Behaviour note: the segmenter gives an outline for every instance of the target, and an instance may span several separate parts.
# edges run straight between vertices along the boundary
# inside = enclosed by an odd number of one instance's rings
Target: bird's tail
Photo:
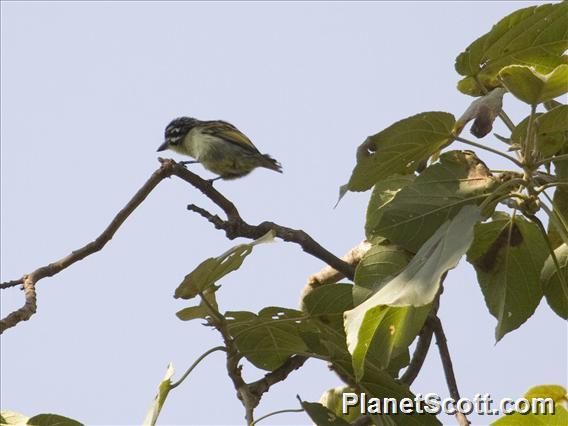
[[[262,154],[263,162],[262,167],[273,170],[277,172],[282,173],[282,167],[280,163],[276,160],[271,157],[267,154]]]

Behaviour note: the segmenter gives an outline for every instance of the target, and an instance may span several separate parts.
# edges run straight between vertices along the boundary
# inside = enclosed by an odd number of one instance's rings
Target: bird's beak
[[[158,146],[157,152],[163,151],[167,149],[168,149],[168,141],[163,142],[159,147]]]

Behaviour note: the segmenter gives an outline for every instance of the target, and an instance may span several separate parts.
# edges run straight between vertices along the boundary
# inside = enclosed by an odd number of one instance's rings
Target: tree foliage
[[[568,106],[554,100],[568,92],[568,2],[523,8],[502,19],[492,29],[469,45],[456,59],[455,69],[462,78],[457,85],[458,91],[476,98],[458,120],[451,112],[436,111],[422,112],[401,120],[367,138],[356,150],[356,163],[348,182],[340,188],[340,198],[350,191],[372,191],[366,214],[365,233],[371,248],[351,264],[354,274],[346,267],[338,272],[341,277],[311,288],[304,293],[301,310],[270,306],[257,313],[222,309],[222,277],[243,266],[256,245],[276,237],[301,244],[308,241],[303,233],[267,223],[252,228],[216,194],[211,198],[229,214],[227,222],[193,205],[193,209],[229,235],[257,238],[252,244],[241,244],[219,256],[205,260],[185,277],[174,293],[176,298],[199,301],[176,313],[183,322],[198,319],[221,333],[227,355],[227,371],[247,412],[247,423],[254,424],[253,412],[264,392],[310,358],[326,361],[345,386],[325,392],[320,403],[300,400],[300,406],[317,425],[344,425],[364,420],[379,425],[432,425],[441,423],[433,414],[377,414],[361,420],[357,413],[342,414],[337,408],[337,395],[345,391],[365,392],[369,397],[399,399],[413,396],[406,370],[420,368],[418,350],[411,356],[408,349],[416,338],[435,334],[439,344],[444,346],[443,331],[436,315],[444,283],[454,285],[451,271],[464,256],[474,269],[489,312],[497,321],[495,336],[497,342],[529,320],[543,297],[558,316],[568,319]],[[548,424],[567,418],[562,405],[566,390],[543,386],[529,391],[527,398],[551,394],[559,408],[555,418],[547,417]],[[172,386],[173,369],[169,368],[145,423],[154,424]],[[527,117],[515,125],[502,108],[502,98],[509,95],[526,105]],[[264,379],[246,384],[239,372],[244,361],[268,372]],[[491,170],[482,159],[485,150],[509,160],[510,170]],[[491,146],[489,135],[498,116],[507,126],[510,134],[493,137],[500,149]],[[494,424],[539,424],[540,419],[513,415],[499,420]],[[469,122],[474,140],[461,136]],[[311,243],[302,248],[312,254],[321,249]],[[331,258],[323,250],[320,258]],[[459,149],[465,143],[471,150]]]

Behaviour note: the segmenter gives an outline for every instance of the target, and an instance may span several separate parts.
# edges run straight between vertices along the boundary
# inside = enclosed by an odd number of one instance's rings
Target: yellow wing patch
[[[240,131],[232,124],[222,121],[211,121],[204,124],[202,132],[224,139],[252,152],[259,153],[258,149],[254,145],[247,136]]]

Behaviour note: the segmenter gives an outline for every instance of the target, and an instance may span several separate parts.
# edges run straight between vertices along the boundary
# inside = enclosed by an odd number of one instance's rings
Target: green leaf
[[[414,180],[416,176],[414,175],[393,175],[375,184],[371,195],[367,209],[366,217],[365,232],[368,240],[373,239],[373,231],[381,220],[385,205],[389,203],[401,189],[411,184]]]
[[[309,331],[309,324],[305,324],[305,313],[296,310],[278,307],[268,307],[261,310],[258,315],[245,311],[232,311],[225,314],[229,333],[233,338],[238,349],[252,364],[259,368],[271,371],[281,366],[289,356],[296,354],[308,354],[308,348],[302,337],[302,332]]]
[[[568,423],[568,412],[561,404],[555,404],[554,414],[531,414],[533,413],[522,414],[515,411],[513,414],[504,416],[491,424],[491,426],[566,426]]]
[[[562,217],[565,223],[568,223],[568,186],[565,185],[556,187],[553,197],[553,208],[556,213]],[[549,220],[548,231],[548,236],[552,246],[554,249],[564,242],[562,238],[553,222]],[[563,161],[568,167],[568,159]],[[558,177],[560,177],[558,171],[558,165],[557,168]]]
[[[245,258],[251,253],[254,246],[263,243],[273,241],[275,233],[270,230],[267,234],[251,243],[238,245],[219,256],[215,258],[210,258],[205,260],[186,276],[175,292],[175,298],[190,299],[207,290],[214,286],[216,282],[229,273],[239,268],[242,264]]]
[[[568,413],[561,403],[567,401],[567,393],[564,387],[556,385],[542,385],[531,388],[523,397],[530,401],[535,402],[531,399],[538,399],[542,402],[542,399],[549,398],[554,401],[554,414],[539,414],[527,413],[523,414],[516,412],[511,415],[503,416],[491,425],[504,426],[565,426],[568,422]],[[550,405],[546,405],[546,409],[550,409]]]
[[[539,152],[545,156],[549,157],[555,154],[565,146],[568,139],[568,105],[561,105],[537,117],[535,121],[536,133],[536,146]]]
[[[319,403],[329,410],[334,415],[343,419],[349,422],[351,422],[360,417],[360,404],[349,406],[347,415],[342,413],[343,399],[343,394],[348,393],[354,393],[357,391],[353,388],[348,386],[342,386],[329,389],[323,393],[319,401]]]
[[[28,417],[16,412],[4,410],[0,411],[0,425],[25,425],[29,417]]]
[[[475,237],[467,256],[468,261],[474,266],[488,309],[498,322],[495,334],[497,342],[507,333],[517,328],[533,314],[542,297],[542,290],[539,284],[540,276],[548,251],[545,241],[536,225],[516,216],[511,217],[503,212],[495,215],[491,222],[475,225]]]
[[[419,308],[405,307],[377,306],[368,310],[360,326],[355,346],[349,348],[352,354],[355,376],[358,381],[363,377],[366,357],[373,346],[377,364],[380,368],[387,369],[392,359],[404,353],[420,331],[431,309],[431,304]],[[350,345],[349,332],[349,324],[346,320],[346,330],[348,338],[348,345]]]
[[[522,146],[525,142],[527,135],[528,126],[530,119],[530,115],[521,120],[513,130],[511,134],[511,140],[514,146]],[[535,118],[541,117],[542,113],[535,113]]]
[[[565,387],[558,385],[547,384],[549,385],[541,385],[535,386],[531,388],[525,393],[524,397],[529,400],[535,398],[551,398],[555,402],[559,403],[568,401],[568,392]]]
[[[25,425],[34,426],[83,426],[83,424],[73,419],[63,416],[49,413],[36,415],[30,418],[18,413],[10,411],[3,411],[0,412],[0,425],[16,425],[21,426]]]
[[[393,244],[389,244],[388,240],[384,240],[377,244],[373,244],[357,265],[355,272],[353,291],[353,299],[355,304],[359,304],[376,291],[387,281],[400,272],[409,262],[413,255],[409,252]]]
[[[320,426],[349,426],[348,422],[335,414],[330,410],[321,404],[303,401],[298,397],[302,406],[315,425]]]
[[[326,349],[316,354],[331,362],[334,370],[342,377],[349,377],[355,382],[351,356],[347,348],[345,334],[342,326],[342,312],[352,307],[350,285],[340,284],[330,284],[318,288],[308,294],[304,300],[305,308],[313,324],[317,326],[320,343],[318,347]],[[365,376],[358,386],[368,397],[401,399],[414,397],[406,385],[399,383],[392,377],[391,372],[380,368],[372,349],[367,355],[365,369]],[[408,426],[440,425],[435,416],[414,414],[410,415],[400,414],[396,415],[389,415],[373,416],[373,421],[377,424]],[[389,367],[389,371],[394,366],[395,362],[400,364],[401,360],[396,357]]]
[[[54,414],[40,414],[32,417],[28,419],[26,425],[33,426],[83,426],[83,424],[75,420],[60,415]]]
[[[171,384],[171,378],[173,377],[174,371],[173,367],[170,362],[167,367],[166,373],[163,379],[160,383],[158,387],[158,392],[153,401],[149,409],[143,422],[143,426],[150,425],[155,425],[161,410],[169,393]]]
[[[481,220],[480,208],[474,206],[464,206],[454,218],[444,222],[420,249],[404,269],[391,280],[382,285],[372,297],[346,314],[354,319],[371,307],[380,305],[399,306],[423,306],[432,302],[438,291],[441,277],[449,270],[454,268],[463,254],[467,251],[473,238],[473,228],[475,223]]]
[[[187,321],[200,318],[205,319],[210,315],[210,311],[206,306],[202,305],[197,305],[199,306],[194,306],[185,308],[177,312],[176,315],[179,319],[183,321]]]
[[[466,77],[458,83],[458,89],[464,93],[477,96],[483,93],[476,82],[476,78],[489,90],[500,86],[497,75],[502,68],[512,64],[533,66],[539,73],[549,73],[559,65],[566,63],[566,59],[563,55],[568,46],[568,5],[565,1],[561,3],[534,6],[518,10],[499,21],[490,31],[470,44],[456,59],[455,69],[458,73]]]
[[[568,91],[568,65],[564,64],[558,66],[554,70],[547,74],[542,74],[528,66],[516,65],[511,65],[504,68],[499,72],[499,78],[507,89],[516,97],[522,101],[531,105],[536,105],[553,99],[560,96]]]
[[[354,191],[366,191],[376,183],[395,174],[409,174],[415,171],[420,161],[429,157],[449,142],[452,138],[451,131],[455,121],[453,115],[445,112],[425,112],[399,121],[382,131],[368,138],[357,150],[357,163],[347,184],[344,189]]]
[[[564,319],[568,319],[568,245],[563,244],[554,250],[556,257],[560,266],[560,272],[557,268],[551,256],[546,259],[541,274],[541,281],[544,294],[549,305],[554,312]]]
[[[381,342],[387,342],[379,355],[377,364],[381,368],[385,368],[392,357],[398,355],[402,349],[407,347],[419,332],[430,309],[430,305],[438,292],[442,276],[449,270],[455,267],[461,257],[467,250],[473,238],[473,228],[475,223],[481,219],[479,208],[472,206],[465,206],[452,220],[447,222],[427,241],[401,273],[386,283],[372,296],[367,301],[344,313],[344,323],[349,351],[353,355],[354,369],[358,378],[362,375],[365,358],[372,338],[377,332],[381,333]]]
[[[483,162],[478,159],[474,154],[468,151],[450,151],[440,156],[440,162],[430,166],[412,183],[407,185],[397,193],[392,200],[380,208],[382,214],[376,213],[379,218],[374,227],[368,230],[368,237],[382,236],[415,254],[420,248],[444,222],[456,215],[464,205],[479,204],[490,194],[497,182]]]

